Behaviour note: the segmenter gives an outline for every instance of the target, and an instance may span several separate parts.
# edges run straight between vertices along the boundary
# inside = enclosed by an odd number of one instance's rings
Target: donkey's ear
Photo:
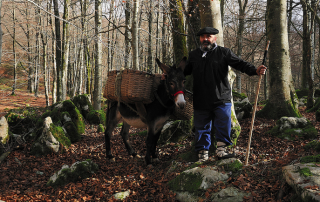
[[[182,68],[181,69],[183,72],[185,68],[187,63],[187,58],[185,55],[185,58],[184,56],[179,64],[178,68]]]
[[[162,69],[163,73],[168,74],[169,74],[170,70],[171,71],[170,67],[166,66],[166,65],[160,62],[158,58],[156,58],[156,61],[159,67]]]

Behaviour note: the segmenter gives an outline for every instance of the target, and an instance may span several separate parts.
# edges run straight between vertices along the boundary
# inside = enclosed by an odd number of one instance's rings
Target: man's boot
[[[235,154],[233,153],[229,153],[227,152],[225,146],[226,148],[226,144],[223,142],[217,142],[217,145],[216,154],[219,160],[224,159],[231,158],[235,157]]]
[[[198,160],[199,162],[203,162],[209,159],[209,151],[207,150],[202,150],[198,151]]]

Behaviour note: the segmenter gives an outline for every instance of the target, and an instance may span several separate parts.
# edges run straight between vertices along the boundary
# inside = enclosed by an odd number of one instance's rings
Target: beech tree
[[[287,0],[267,0],[267,37],[271,42],[269,50],[269,64],[268,69],[270,80],[269,100],[265,107],[257,113],[257,116],[273,119],[278,119],[284,116],[295,117],[299,117],[301,116],[298,109],[297,96],[294,89],[291,71],[289,53],[289,47],[287,29]]]

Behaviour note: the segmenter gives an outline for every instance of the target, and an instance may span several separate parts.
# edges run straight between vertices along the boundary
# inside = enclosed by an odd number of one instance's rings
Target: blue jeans
[[[212,110],[194,110],[194,115],[195,137],[196,138],[195,149],[196,151],[203,150],[209,150],[211,143],[211,138],[212,122],[216,130],[215,137],[217,141],[226,143],[226,145],[232,145],[232,142],[230,138],[231,130],[231,109],[232,103],[226,103],[221,105],[220,105]]]

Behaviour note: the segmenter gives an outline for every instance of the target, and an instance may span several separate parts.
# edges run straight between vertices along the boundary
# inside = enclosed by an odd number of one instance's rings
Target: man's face
[[[216,35],[210,34],[204,34],[200,35],[200,41],[202,50],[207,51],[208,51],[213,48],[215,43],[216,43],[217,38]]]

